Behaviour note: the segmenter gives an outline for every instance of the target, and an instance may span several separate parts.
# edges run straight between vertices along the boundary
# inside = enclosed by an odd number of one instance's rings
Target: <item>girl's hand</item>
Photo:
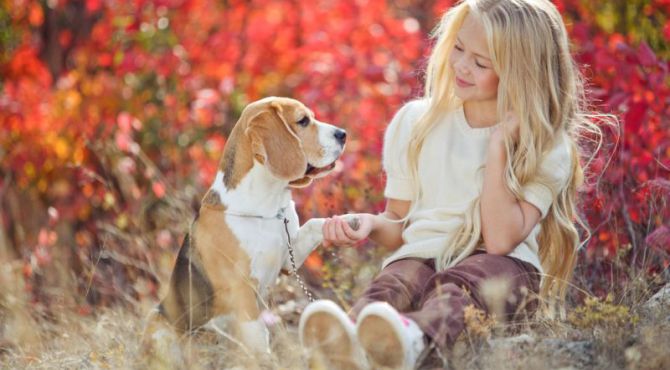
[[[372,230],[374,225],[374,216],[370,214],[349,214],[351,215],[335,216],[331,218],[327,218],[323,226],[323,246],[328,247],[332,245],[348,247],[356,245],[359,242],[367,238]],[[354,230],[347,220],[351,220],[355,218],[358,220],[358,227]]]

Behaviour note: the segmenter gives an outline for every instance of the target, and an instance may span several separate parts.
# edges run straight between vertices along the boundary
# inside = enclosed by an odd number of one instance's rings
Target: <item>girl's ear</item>
[[[283,180],[290,181],[302,178],[307,168],[307,162],[300,139],[292,132],[283,118],[278,106],[272,105],[253,116],[249,121],[245,133],[250,139],[252,153],[255,160],[269,169],[274,176]]]

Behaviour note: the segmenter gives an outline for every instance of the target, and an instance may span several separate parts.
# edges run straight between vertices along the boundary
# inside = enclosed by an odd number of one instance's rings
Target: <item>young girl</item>
[[[583,178],[575,139],[582,129],[597,130],[581,109],[582,89],[579,75],[570,54],[566,30],[559,12],[549,0],[463,0],[445,14],[438,28],[436,43],[429,61],[424,98],[404,105],[387,127],[382,161],[387,175],[385,211],[380,215],[358,214],[360,228],[353,230],[341,215],[329,219],[323,228],[325,244],[352,245],[366,238],[397,250],[383,262],[382,269],[348,315],[332,301],[316,301],[307,307],[300,320],[300,339],[311,355],[319,355],[327,366],[338,369],[372,367],[414,368],[421,353],[428,347],[450,347],[464,329],[464,307],[471,305],[501,319],[517,319],[536,310],[538,301],[530,299],[539,295],[544,303],[563,299],[575,262],[579,238],[574,222],[579,219],[575,207],[576,190]]]

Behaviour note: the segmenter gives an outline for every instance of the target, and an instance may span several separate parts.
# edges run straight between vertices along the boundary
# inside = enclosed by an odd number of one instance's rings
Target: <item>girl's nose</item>
[[[454,68],[458,74],[463,76],[468,74],[469,70],[464,60],[466,58],[462,57],[456,60],[454,64]]]

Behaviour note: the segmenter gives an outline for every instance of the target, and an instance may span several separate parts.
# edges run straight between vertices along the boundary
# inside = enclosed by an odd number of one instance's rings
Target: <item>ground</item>
[[[424,363],[423,368],[528,369],[619,369],[653,369],[670,368],[670,352],[666,349],[670,340],[670,286],[666,286],[665,291],[659,293],[652,299],[630,308],[614,304],[611,299],[590,299],[582,306],[570,308],[566,320],[533,320],[520,326],[502,325],[472,311],[468,318],[468,330],[452,350],[433,357]],[[40,332],[33,343],[22,347],[6,345],[1,358],[3,369],[134,369],[145,368],[164,369],[179,368],[178,363],[169,354],[156,357],[145,356],[139,348],[139,340],[143,323],[143,308],[138,305],[97,310],[91,315],[68,314],[34,323]],[[301,310],[307,302],[291,277],[282,277],[272,293],[268,321],[277,321],[271,326],[273,354],[264,358],[253,357],[231,341],[211,333],[203,333],[182,341],[181,345],[186,355],[181,366],[191,369],[298,369],[309,368],[298,342],[296,323]],[[311,369],[323,368],[317,363],[311,363]]]

